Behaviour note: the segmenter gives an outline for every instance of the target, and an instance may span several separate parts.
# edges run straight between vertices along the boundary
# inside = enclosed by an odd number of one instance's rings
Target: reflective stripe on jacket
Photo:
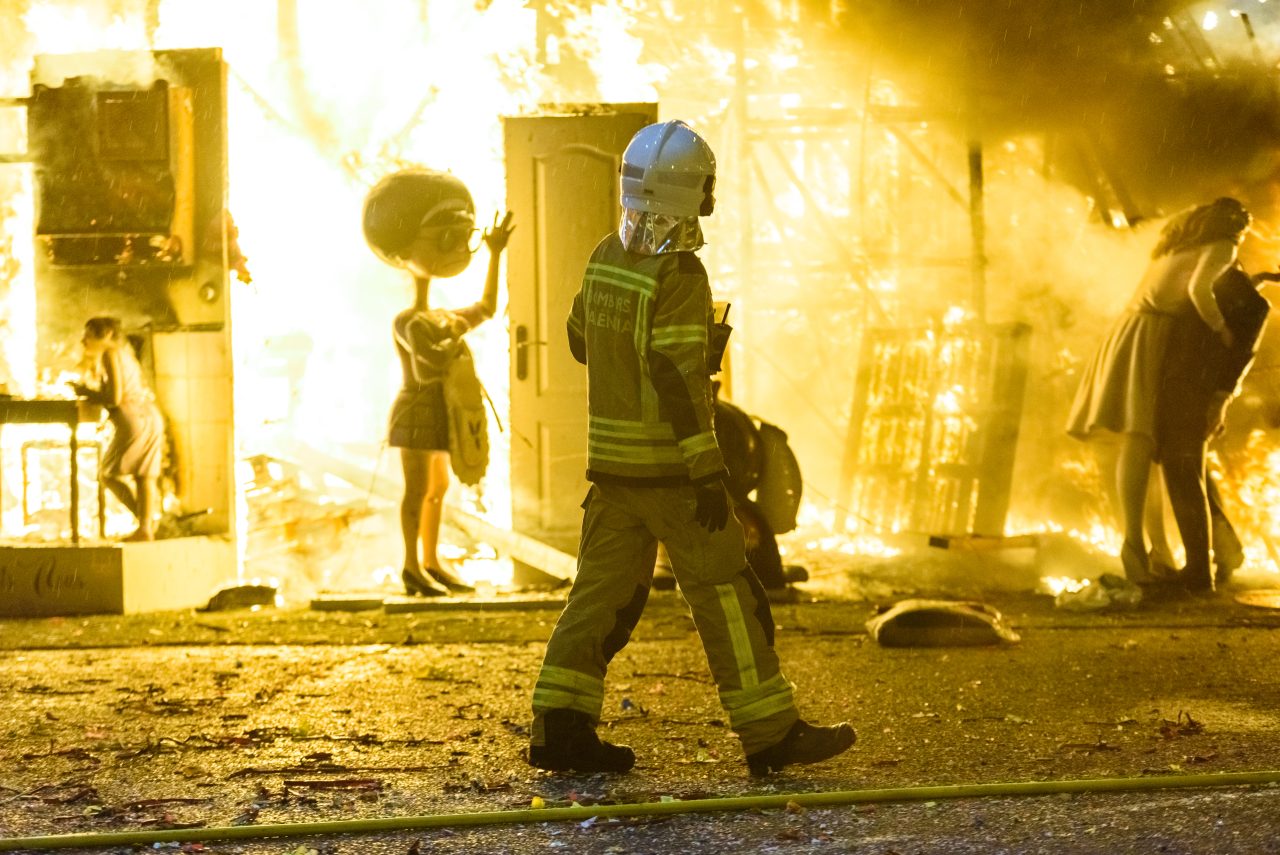
[[[705,267],[691,251],[646,256],[625,251],[616,233],[611,233],[593,252],[567,323],[570,346],[575,358],[587,365],[589,406],[587,479],[617,483],[671,485],[716,480],[726,472],[712,427],[713,402],[708,367],[708,333],[712,320],[712,300]]]

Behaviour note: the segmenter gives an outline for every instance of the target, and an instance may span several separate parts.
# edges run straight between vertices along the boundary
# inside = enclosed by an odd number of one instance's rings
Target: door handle
[[[528,376],[529,347],[545,345],[546,341],[530,340],[528,328],[524,325],[518,325],[515,331],[515,338],[516,380],[525,380]]]

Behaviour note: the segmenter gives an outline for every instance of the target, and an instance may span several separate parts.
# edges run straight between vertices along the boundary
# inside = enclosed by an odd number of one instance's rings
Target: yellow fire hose
[[[780,809],[793,804],[811,809],[874,803],[1025,796],[1280,784],[1280,770],[1208,774],[933,786],[766,795],[708,799],[464,813],[298,823],[96,833],[83,833],[0,839],[0,851],[42,851],[78,848],[196,842],[219,840],[392,832],[423,829],[469,827],[585,820],[589,818],[654,817],[721,811]]]

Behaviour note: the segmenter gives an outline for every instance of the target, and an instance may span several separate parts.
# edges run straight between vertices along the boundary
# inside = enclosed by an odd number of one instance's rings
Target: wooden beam
[[[1020,535],[1004,537],[998,536],[966,535],[931,535],[927,543],[930,547],[960,551],[980,552],[1019,548],[1037,548],[1039,544],[1039,535]]]

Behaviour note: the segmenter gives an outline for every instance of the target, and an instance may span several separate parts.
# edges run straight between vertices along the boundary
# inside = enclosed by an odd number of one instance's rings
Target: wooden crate
[[[1009,502],[1013,466],[1026,381],[1030,327],[1021,323],[999,324],[962,323],[891,329],[869,329],[863,336],[841,479],[839,504],[861,526],[884,532],[1002,535]],[[837,514],[837,528],[843,528],[847,514]]]

